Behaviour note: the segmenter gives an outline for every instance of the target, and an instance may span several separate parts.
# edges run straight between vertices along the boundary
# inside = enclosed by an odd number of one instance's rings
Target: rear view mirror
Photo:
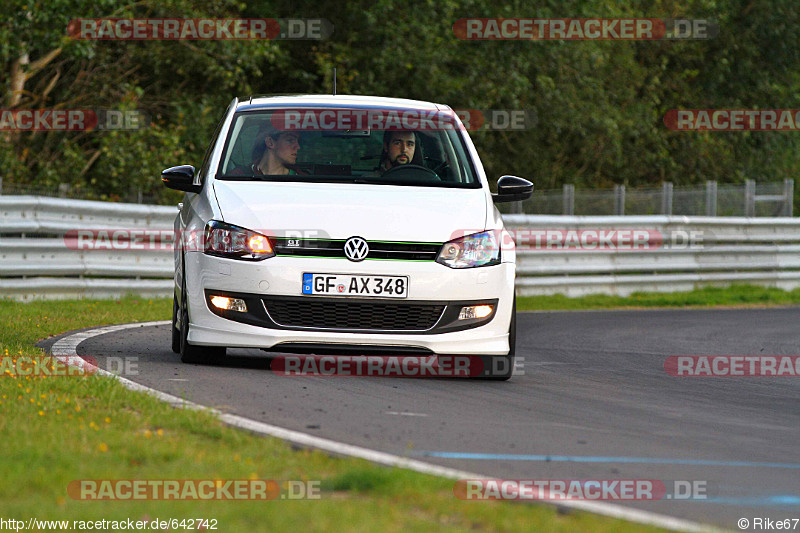
[[[194,184],[195,168],[190,165],[182,165],[180,166],[172,167],[162,171],[161,176],[162,181],[166,187],[177,190],[187,192],[200,192],[202,186]]]
[[[516,176],[505,175],[500,178],[497,183],[497,194],[493,194],[492,198],[495,203],[518,201],[522,201],[531,197],[534,186],[530,181]]]

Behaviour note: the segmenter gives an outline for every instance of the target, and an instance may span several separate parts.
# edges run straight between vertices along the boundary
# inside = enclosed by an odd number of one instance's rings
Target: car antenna
[[[336,82],[337,84],[336,73],[337,70],[334,66],[333,71],[333,94],[335,97],[336,93]]]

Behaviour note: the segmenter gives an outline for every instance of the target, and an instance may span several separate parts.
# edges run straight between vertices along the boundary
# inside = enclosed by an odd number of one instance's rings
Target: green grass
[[[5,519],[100,520],[196,518],[217,519],[219,531],[390,531],[470,530],[487,531],[652,531],[656,529],[584,513],[560,514],[549,506],[494,502],[466,502],[453,497],[453,481],[404,470],[380,467],[362,460],[331,457],[318,451],[296,450],[282,440],[260,437],[225,426],[208,413],[175,409],[145,394],[131,392],[112,380],[96,376],[72,377],[16,377],[0,376],[0,517]],[[0,354],[6,357],[43,354],[34,344],[42,338],[82,327],[167,319],[171,312],[171,300],[146,300],[131,297],[116,301],[75,301],[18,303],[0,299]],[[71,480],[85,479],[242,479],[252,478],[276,480],[320,480],[323,494],[320,500],[230,501],[83,501],[71,499],[66,490]]]
[[[687,292],[663,293],[635,293],[627,297],[607,295],[594,295],[572,298],[560,295],[517,297],[518,310],[524,311],[539,310],[571,310],[625,308],[697,307],[755,307],[800,305],[800,288],[791,291],[751,285],[733,285],[725,288],[709,287]]]

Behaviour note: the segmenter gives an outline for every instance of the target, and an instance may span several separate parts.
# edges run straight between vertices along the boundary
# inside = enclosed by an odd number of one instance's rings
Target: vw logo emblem
[[[344,249],[345,256],[350,260],[356,262],[364,260],[367,256],[369,252],[369,247],[366,241],[360,237],[351,237],[345,242]]]

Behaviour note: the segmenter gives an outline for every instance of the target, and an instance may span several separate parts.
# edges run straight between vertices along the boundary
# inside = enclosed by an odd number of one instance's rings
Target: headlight
[[[488,231],[467,236],[445,243],[442,247],[436,261],[451,268],[465,268],[495,265],[500,263],[500,247],[494,231]]]
[[[213,220],[206,225],[205,232],[205,243],[204,252],[208,255],[252,261],[259,261],[275,255],[269,239],[265,236],[250,230]]]

